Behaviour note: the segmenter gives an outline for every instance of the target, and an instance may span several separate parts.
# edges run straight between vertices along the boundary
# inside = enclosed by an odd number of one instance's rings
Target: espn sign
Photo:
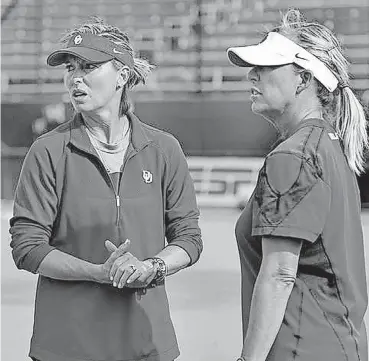
[[[251,195],[255,187],[259,171],[263,164],[265,158],[253,157],[188,157],[187,159],[191,175],[194,182],[197,198],[198,206],[229,207],[237,207],[241,204],[246,202]]]

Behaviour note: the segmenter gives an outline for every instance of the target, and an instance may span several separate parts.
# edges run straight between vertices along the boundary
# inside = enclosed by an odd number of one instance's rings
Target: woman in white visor
[[[367,291],[365,271],[363,238],[360,211],[360,199],[356,176],[363,171],[365,150],[368,146],[364,111],[349,85],[348,64],[338,40],[328,28],[317,23],[306,23],[298,10],[288,10],[280,26],[269,33],[261,43],[256,45],[230,48],[227,53],[231,62],[237,66],[251,68],[248,77],[252,84],[251,96],[252,110],[274,124],[281,134],[280,141],[268,155],[260,172],[255,190],[236,225],[236,236],[240,256],[242,279],[243,348],[239,360],[246,361],[367,361],[366,335],[363,319],[367,306]]]

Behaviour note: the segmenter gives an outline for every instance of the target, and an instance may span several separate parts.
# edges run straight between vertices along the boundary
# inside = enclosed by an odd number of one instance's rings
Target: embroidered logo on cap
[[[338,133],[328,133],[329,136],[331,140],[338,140],[339,138],[337,134]]]
[[[145,183],[148,184],[152,183],[153,179],[153,176],[151,172],[146,170],[143,170],[142,176],[144,180]]]
[[[124,53],[117,50],[115,49],[117,48],[113,48],[113,53],[120,54],[124,54]]]
[[[300,53],[296,53],[295,55],[295,59],[296,58],[304,60],[309,60],[305,58],[300,55]]]
[[[83,40],[81,35],[77,35],[74,39],[74,43],[77,45],[81,44],[82,40]]]

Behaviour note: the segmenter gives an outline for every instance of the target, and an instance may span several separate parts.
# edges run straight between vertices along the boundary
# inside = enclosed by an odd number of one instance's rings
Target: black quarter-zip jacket
[[[74,119],[37,139],[31,147],[24,161],[16,193],[14,205],[14,215],[10,221],[11,244],[14,260],[18,268],[36,273],[41,260],[54,248],[89,262],[99,264],[104,263],[109,255],[104,245],[106,238],[118,245],[127,238],[131,240],[130,252],[140,259],[155,256],[168,244],[179,246],[189,254],[192,264],[197,261],[202,250],[201,234],[198,224],[199,212],[197,207],[194,188],[185,157],[178,141],[171,135],[143,123],[131,112],[128,116],[132,126],[131,141],[126,153],[122,168],[122,177],[118,192],[114,191],[111,181],[86,133],[81,116],[77,114]],[[30,356],[45,361],[126,361],[130,360],[171,361],[179,355],[178,345],[170,316],[165,286],[149,289],[140,301],[136,298],[134,290],[127,288],[117,289],[109,285],[80,281],[63,281],[39,276],[36,295],[34,327],[31,343]]]

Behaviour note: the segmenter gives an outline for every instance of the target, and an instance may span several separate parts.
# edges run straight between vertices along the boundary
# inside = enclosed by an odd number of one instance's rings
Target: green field
[[[172,313],[172,318],[177,332],[181,353],[177,361],[222,361],[235,359],[239,354],[241,346],[240,290],[239,286],[240,280],[238,255],[234,235],[234,225],[239,214],[238,210],[210,209],[202,209],[201,225],[205,247],[200,262],[193,267],[177,274],[168,279],[168,291]],[[33,305],[36,276],[17,270],[12,262],[9,249],[8,226],[5,213],[3,208],[2,213],[2,245],[1,249],[2,279],[2,361],[26,361],[32,327]],[[369,242],[369,212],[363,212],[362,216],[365,236]],[[367,325],[369,320],[367,316]]]

